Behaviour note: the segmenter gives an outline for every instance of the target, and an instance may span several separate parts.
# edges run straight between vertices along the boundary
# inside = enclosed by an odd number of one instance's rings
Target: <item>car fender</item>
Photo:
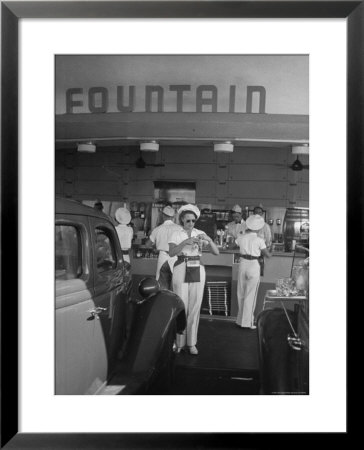
[[[287,337],[291,333],[291,328],[283,309],[274,308],[262,311],[258,316],[257,321],[258,340],[259,350],[259,360],[261,384],[262,394],[282,394],[293,393],[294,389],[293,380],[293,371],[296,356],[288,344]],[[287,311],[291,320],[294,324],[294,317],[292,311]]]
[[[180,297],[170,291],[163,290],[137,303],[126,351],[125,356],[129,369],[133,373],[137,373],[152,370],[155,365],[162,350],[165,341],[170,331],[176,332],[184,330],[186,323],[186,318],[184,305]]]

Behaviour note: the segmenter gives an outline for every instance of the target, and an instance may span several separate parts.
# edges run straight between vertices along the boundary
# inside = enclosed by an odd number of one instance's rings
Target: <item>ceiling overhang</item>
[[[255,145],[276,146],[305,143],[309,142],[309,117],[305,115],[285,115],[230,113],[107,113],[103,114],[65,114],[56,116],[56,147],[60,148],[72,143],[88,140],[96,141],[100,145],[106,146],[123,145],[136,145],[142,140],[156,140],[162,144],[169,145],[209,145],[213,142],[229,140],[237,146]]]

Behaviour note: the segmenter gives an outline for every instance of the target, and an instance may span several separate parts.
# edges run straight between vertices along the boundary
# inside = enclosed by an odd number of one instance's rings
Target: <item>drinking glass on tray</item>
[[[276,285],[276,292],[277,296],[283,296],[287,297],[291,295],[295,295],[295,284],[293,279],[289,278],[281,278],[277,280]]]

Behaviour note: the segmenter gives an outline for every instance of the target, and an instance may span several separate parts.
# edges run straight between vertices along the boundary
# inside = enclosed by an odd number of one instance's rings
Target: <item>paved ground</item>
[[[198,340],[199,355],[193,356],[183,352],[176,356],[176,365],[175,382],[170,395],[253,395],[259,393],[258,350],[257,335],[256,330],[242,329],[235,324],[233,320],[222,318],[203,316],[200,321]]]

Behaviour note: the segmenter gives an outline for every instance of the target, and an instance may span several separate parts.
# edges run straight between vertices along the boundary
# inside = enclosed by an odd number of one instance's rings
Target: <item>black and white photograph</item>
[[[310,58],[308,54],[145,54],[55,54],[55,367],[54,394],[59,395],[309,395],[309,319],[310,179],[309,74]]]
[[[361,266],[349,251],[360,247],[362,182],[362,75],[364,6],[361,1],[196,1],[26,1],[1,1],[1,237],[1,448],[268,448],[274,440],[308,442],[312,435],[348,434],[348,309],[350,294],[360,277]]]

